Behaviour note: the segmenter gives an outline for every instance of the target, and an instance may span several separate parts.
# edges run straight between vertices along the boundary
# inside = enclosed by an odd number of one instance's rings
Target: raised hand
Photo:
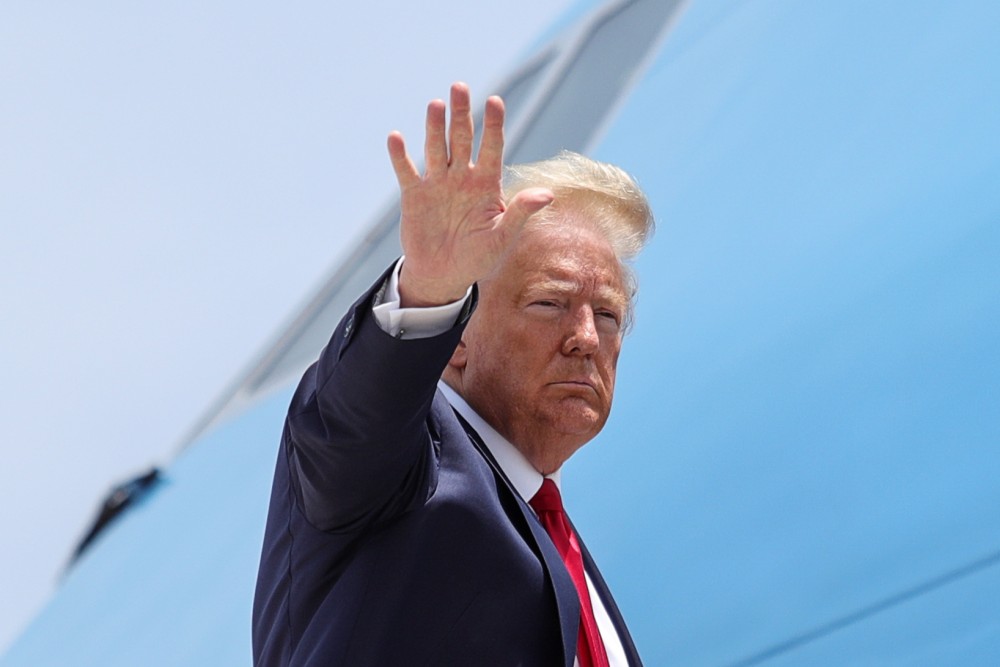
[[[388,150],[401,192],[401,241],[405,257],[400,278],[401,307],[440,305],[461,299],[470,285],[492,272],[528,217],[549,204],[554,197],[550,191],[538,187],[519,192],[509,203],[503,200],[502,189],[504,105],[500,97],[492,96],[486,101],[481,144],[477,163],[471,163],[474,130],[468,86],[456,82],[450,89],[451,121],[446,133],[446,104],[440,100],[430,102],[427,109],[425,151],[425,173],[421,175],[408,154],[401,133],[393,132],[388,137]]]

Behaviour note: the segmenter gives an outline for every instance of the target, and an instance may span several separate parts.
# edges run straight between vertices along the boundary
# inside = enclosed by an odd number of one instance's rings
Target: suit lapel
[[[605,581],[577,529],[573,525],[573,530],[576,534],[581,548],[585,569],[598,593],[611,620],[614,625],[626,654],[628,662],[631,667],[642,667],[642,663],[623,617]]]
[[[554,589],[557,601],[565,667],[573,667],[576,655],[576,647],[580,621],[580,602],[574,583],[550,538],[532,510],[516,490],[502,469],[478,434],[457,411],[452,410],[480,454],[493,470],[498,486],[505,487],[517,510],[508,512],[511,519],[518,527],[520,534],[531,536],[530,544],[541,557]],[[446,402],[439,392],[436,398]]]

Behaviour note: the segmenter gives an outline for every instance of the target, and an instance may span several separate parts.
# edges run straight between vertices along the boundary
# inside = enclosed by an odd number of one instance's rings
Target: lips
[[[589,389],[597,393],[597,383],[589,378],[575,378],[571,379],[564,379],[548,383],[553,386],[565,387],[570,388]]]

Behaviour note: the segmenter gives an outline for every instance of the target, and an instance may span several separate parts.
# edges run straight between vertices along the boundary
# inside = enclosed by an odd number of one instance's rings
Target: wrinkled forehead
[[[619,296],[627,301],[627,294],[622,266],[610,243],[598,229],[589,226],[541,224],[528,226],[523,230],[511,253],[502,264],[498,277],[504,277],[517,292],[524,289],[545,287],[566,292],[578,292],[582,290],[600,291],[605,297]]]

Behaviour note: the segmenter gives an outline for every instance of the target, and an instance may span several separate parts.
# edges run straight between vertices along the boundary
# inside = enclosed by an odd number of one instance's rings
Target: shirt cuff
[[[387,281],[378,303],[374,306],[372,312],[379,327],[394,337],[404,339],[412,339],[427,338],[442,334],[452,328],[461,316],[464,308],[472,293],[471,285],[463,298],[451,303],[435,307],[401,308],[398,286],[400,270],[404,259],[402,256],[397,262]]]

